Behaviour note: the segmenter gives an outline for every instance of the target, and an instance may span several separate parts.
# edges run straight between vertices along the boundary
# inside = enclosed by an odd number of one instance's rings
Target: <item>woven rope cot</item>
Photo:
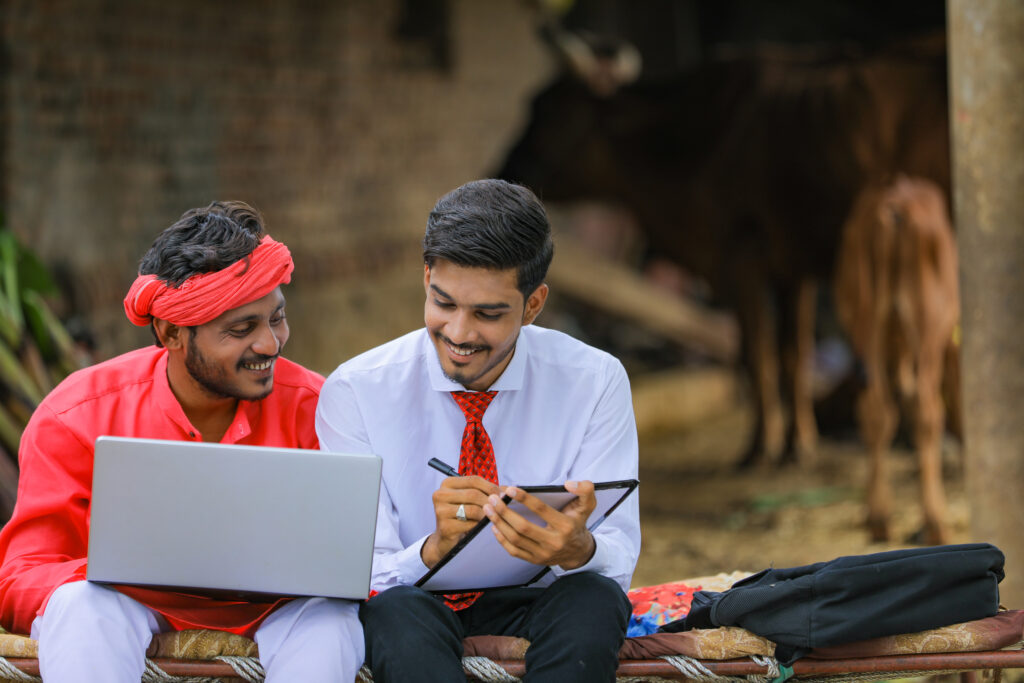
[[[845,681],[875,681],[919,676],[1014,668],[1024,668],[1024,650],[1000,650],[994,651],[905,655],[833,660],[801,659],[792,666],[792,678],[803,683],[839,683]],[[701,660],[684,656],[667,656],[650,660],[625,660],[620,663],[617,680],[621,682],[694,681],[710,683],[767,683],[780,677],[784,670],[772,657],[754,657],[726,660]],[[209,660],[162,658],[148,659],[141,683],[213,683],[241,681],[256,683],[264,681],[264,670],[256,657],[219,656]],[[463,664],[469,681],[518,682],[526,669],[521,660],[492,660],[486,657],[464,657]],[[41,681],[36,658],[0,657],[0,683]],[[365,666],[356,680],[361,683],[368,683],[374,680]]]
[[[627,638],[621,651],[617,678],[618,682],[697,681],[709,683],[781,683],[790,678],[803,683],[838,683],[842,681],[873,681],[929,675],[970,672],[1024,669],[1024,610],[1006,610],[987,618],[909,634],[901,634],[817,650],[786,668],[775,659],[775,643],[739,627],[723,627]],[[266,678],[253,640],[220,631],[193,630],[156,634],[148,651],[142,683],[172,683],[261,682]],[[525,673],[525,654],[530,642],[520,638],[493,636],[466,637],[463,667],[468,681],[518,682]],[[7,633],[0,629],[0,683],[40,681],[37,643],[27,636]],[[685,586],[722,590],[748,573],[736,572],[666,584],[670,594]],[[357,683],[372,683],[373,677],[365,666],[357,675]]]

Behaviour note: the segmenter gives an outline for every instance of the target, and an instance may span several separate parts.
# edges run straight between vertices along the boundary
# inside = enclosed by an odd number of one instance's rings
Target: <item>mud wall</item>
[[[126,322],[120,304],[140,257],[155,236],[186,209],[224,198],[247,200],[264,213],[271,234],[291,246],[298,270],[287,292],[293,336],[287,354],[325,373],[352,354],[421,324],[422,289],[418,242],[427,213],[438,196],[492,167],[523,115],[522,100],[553,68],[536,39],[528,5],[510,0],[449,2],[447,69],[423,44],[399,35],[409,7],[395,0],[216,3],[193,1],[12,0],[3,4],[2,192],[7,222],[62,277],[70,310],[92,331],[99,359],[149,342],[148,334]]]

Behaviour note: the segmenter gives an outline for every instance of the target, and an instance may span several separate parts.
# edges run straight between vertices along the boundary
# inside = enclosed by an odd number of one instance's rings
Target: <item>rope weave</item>
[[[725,682],[746,683],[750,682],[761,683],[771,680],[774,676],[769,677],[765,675],[737,676],[724,676],[716,674],[703,665],[700,661],[690,657],[681,655],[674,656],[664,656],[660,658],[673,666],[690,680],[708,683],[714,682],[718,683]],[[770,671],[778,671],[777,664],[768,658],[755,658],[756,662],[767,667]]]
[[[500,683],[518,683],[520,679],[511,675],[503,668],[487,657],[464,657],[462,661],[463,666],[467,671],[475,676],[482,681]]]
[[[265,679],[265,670],[257,658],[253,657],[229,656],[218,656],[213,658],[228,664],[236,673],[242,679],[250,683],[262,683]]]
[[[693,681],[708,683],[766,683],[779,675],[778,663],[773,658],[752,656],[754,662],[767,668],[765,674],[742,676],[721,676],[712,672],[697,660],[681,655],[661,658]],[[954,674],[977,669],[950,669],[936,670],[923,669],[919,670],[891,672],[868,672],[793,679],[802,683],[861,683],[899,678],[910,678]],[[467,657],[463,659],[463,667],[479,680],[488,683],[518,683],[520,679],[511,675],[493,661],[485,657]],[[147,659],[141,683],[223,683],[220,677],[196,677],[174,676],[165,672],[151,660]],[[256,658],[221,656],[214,658],[229,665],[242,679],[251,683],[263,683],[266,674]],[[24,672],[9,662],[4,657],[0,657],[0,681],[13,681],[19,683],[42,683],[42,678]],[[655,676],[617,678],[618,683],[649,683],[671,680]],[[372,683],[374,678],[365,664],[358,672],[357,679],[360,683]],[[1001,669],[995,669],[996,674],[1001,673]]]
[[[26,682],[41,683],[41,678],[24,673],[18,668],[8,662],[6,658],[0,657],[0,680],[24,681]]]
[[[184,677],[172,676],[164,671],[151,660],[147,658],[141,681],[143,683],[219,683],[220,678],[200,677]]]

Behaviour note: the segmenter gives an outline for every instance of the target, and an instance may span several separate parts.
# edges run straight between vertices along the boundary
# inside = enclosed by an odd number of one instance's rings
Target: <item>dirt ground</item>
[[[735,465],[744,447],[751,423],[751,412],[742,405],[686,431],[640,436],[640,498],[643,544],[633,583],[635,587],[737,570],[756,571],[769,566],[788,567],[829,560],[842,555],[867,553],[915,545],[911,539],[921,522],[914,456],[906,447],[896,447],[892,456],[894,541],[887,544],[871,543],[862,524],[864,513],[864,484],[867,474],[867,455],[853,434],[848,438],[822,438],[818,465],[807,472],[792,467],[738,471]],[[967,509],[956,441],[948,441],[944,448],[946,486],[953,542],[969,542]]]

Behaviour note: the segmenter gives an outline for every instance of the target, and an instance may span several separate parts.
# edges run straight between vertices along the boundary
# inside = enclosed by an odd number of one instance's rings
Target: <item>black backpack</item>
[[[723,592],[697,591],[686,617],[663,625],[659,631],[669,632],[723,626],[739,626],[776,643],[776,659],[786,666],[815,648],[904,633],[910,633],[991,616],[999,609],[998,583],[1004,578],[1004,554],[992,544],[979,543],[900,550],[865,555],[841,557],[831,561],[787,569],[766,569],[742,580]]]

